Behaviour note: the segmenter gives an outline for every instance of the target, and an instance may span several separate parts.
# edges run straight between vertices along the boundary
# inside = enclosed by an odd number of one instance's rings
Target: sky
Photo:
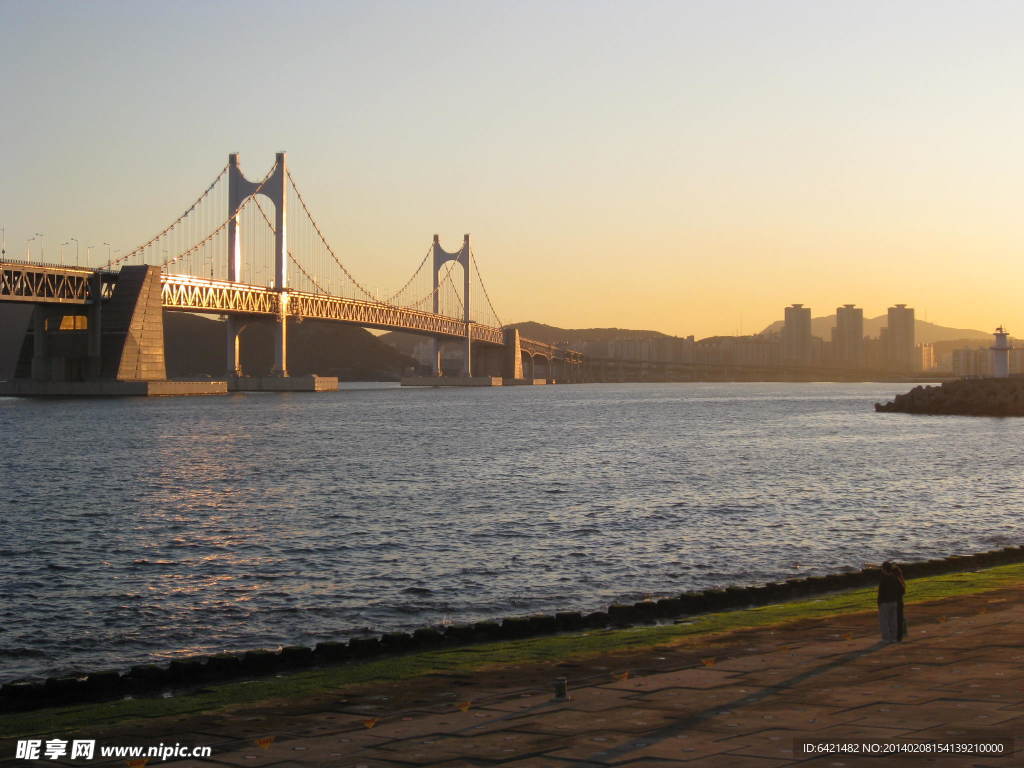
[[[36,231],[50,254],[67,238],[129,250],[154,235],[181,213],[237,151],[249,177],[262,177],[278,151],[287,151],[289,167],[334,249],[357,278],[373,286],[400,286],[420,261],[434,233],[453,251],[468,231],[489,292],[504,321],[532,320],[569,328],[624,327],[700,336],[759,332],[795,301],[811,307],[815,317],[854,302],[871,318],[898,301],[934,323],[988,330],[1001,323],[1024,335],[1022,232],[1024,193],[1024,4],[1018,2],[717,0],[705,2],[448,1],[390,2],[200,2],[0,0],[0,218],[9,254],[21,255]]]

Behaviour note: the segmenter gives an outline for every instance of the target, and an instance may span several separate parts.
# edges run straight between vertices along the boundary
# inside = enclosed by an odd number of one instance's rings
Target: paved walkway
[[[709,766],[773,768],[777,766],[1022,766],[1024,760],[1024,605],[1010,591],[910,608],[911,636],[905,644],[878,644],[872,616],[849,616],[782,630],[750,630],[713,644],[663,647],[645,655],[609,656],[584,664],[552,666],[549,677],[564,673],[569,679],[571,701],[554,701],[550,690],[491,677],[482,686],[474,679],[433,680],[434,695],[424,694],[414,703],[381,693],[339,698],[305,712],[249,709],[238,713],[181,719],[162,737],[165,743],[212,745],[211,760],[170,762],[175,767],[219,765],[285,768],[336,766],[340,768],[395,768],[413,766],[535,768]],[[896,754],[798,753],[795,746],[805,742],[871,744],[1008,744],[1005,755]],[[137,733],[135,743],[156,744],[152,728]]]

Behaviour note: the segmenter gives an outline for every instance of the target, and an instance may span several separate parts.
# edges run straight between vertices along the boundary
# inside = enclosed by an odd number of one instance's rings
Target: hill
[[[414,362],[362,328],[324,321],[307,320],[302,322],[290,321],[288,329],[288,371],[295,375],[316,374],[346,379],[379,380],[399,377]],[[202,316],[175,312],[165,312],[165,350],[169,377],[211,376],[215,378],[224,376],[225,335],[222,321]],[[273,366],[272,324],[258,322],[250,325],[241,333],[241,359],[243,370],[250,375],[268,374]]]
[[[413,360],[392,348],[364,329],[337,323],[307,320],[303,322],[289,322],[288,335],[289,372],[295,375],[317,374],[345,379],[377,380],[397,378],[414,364]],[[165,350],[168,376],[172,378],[206,377],[221,378],[225,375],[225,334],[223,321],[205,316],[175,312],[164,312]],[[0,379],[12,376],[31,311],[24,307],[0,307]],[[243,369],[247,374],[260,375],[269,373],[273,365],[272,328],[271,323],[255,322],[241,333],[241,357]]]
[[[530,321],[511,324],[520,330],[521,336],[550,344],[568,343],[571,347],[591,342],[604,342],[625,339],[647,339],[653,337],[670,337],[666,334],[651,330],[640,330],[612,328],[566,329]]]
[[[579,349],[589,342],[603,342],[626,339],[648,339],[652,337],[671,338],[666,334],[656,331],[613,328],[565,329],[531,321],[510,324],[519,329],[523,337],[549,344],[566,344],[571,347]],[[391,346],[406,355],[411,355],[416,344],[423,342],[424,336],[400,332],[389,332],[376,337],[381,341]]]
[[[929,344],[937,342],[965,340],[992,341],[992,334],[971,329],[959,329],[942,326],[915,318],[915,333],[917,343]],[[812,318],[811,325],[811,334],[827,341],[831,341],[831,330],[836,326],[836,316],[834,315]],[[888,322],[887,315],[882,315],[864,319],[864,335],[873,338],[878,338],[881,330]],[[785,322],[780,320],[773,323],[763,330],[760,334],[773,334],[781,332]]]

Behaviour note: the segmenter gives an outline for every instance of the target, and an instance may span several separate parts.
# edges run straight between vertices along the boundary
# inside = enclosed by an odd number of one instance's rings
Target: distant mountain
[[[588,343],[630,339],[671,338],[668,334],[656,331],[612,328],[568,329],[530,321],[512,324],[524,337],[551,344],[567,344],[571,347],[581,349]],[[950,349],[988,346],[992,341],[992,334],[971,329],[958,329],[946,327],[920,320],[915,320],[917,343],[938,344],[937,352],[944,353]],[[376,338],[406,355],[411,355],[416,344],[426,337],[400,332],[389,332]],[[835,316],[812,318],[812,334],[827,341],[831,341],[831,330],[835,325]],[[877,338],[881,329],[887,325],[887,315],[864,320],[865,335]],[[780,333],[784,322],[779,321],[767,327],[761,334]],[[1018,341],[1013,346],[1021,346]]]
[[[968,329],[959,329],[942,326],[915,318],[915,333],[917,343],[931,344],[936,342],[962,340],[992,341],[992,333]],[[827,341],[831,341],[831,330],[836,326],[836,316],[834,315],[812,318],[811,325],[811,334]],[[888,324],[887,314],[864,319],[864,335],[873,338],[879,337],[881,329]],[[780,333],[785,323],[780,320],[773,323],[763,330],[761,334],[771,334]]]
[[[620,339],[667,337],[667,335],[657,331],[611,328],[565,329],[531,321],[510,324],[519,329],[522,337],[550,344],[558,344],[565,343],[572,347],[578,347],[588,342],[604,342]],[[404,354],[411,355],[416,345],[428,337],[400,332],[389,332],[376,337],[381,341],[393,347]]]

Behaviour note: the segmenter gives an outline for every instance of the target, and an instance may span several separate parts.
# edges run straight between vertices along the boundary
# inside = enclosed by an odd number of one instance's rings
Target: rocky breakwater
[[[992,416],[1024,416],[1024,378],[998,378],[966,379],[945,382],[939,386],[918,386],[905,394],[897,395],[893,401],[884,404],[876,403],[875,410],[879,412],[901,412],[905,413]]]

